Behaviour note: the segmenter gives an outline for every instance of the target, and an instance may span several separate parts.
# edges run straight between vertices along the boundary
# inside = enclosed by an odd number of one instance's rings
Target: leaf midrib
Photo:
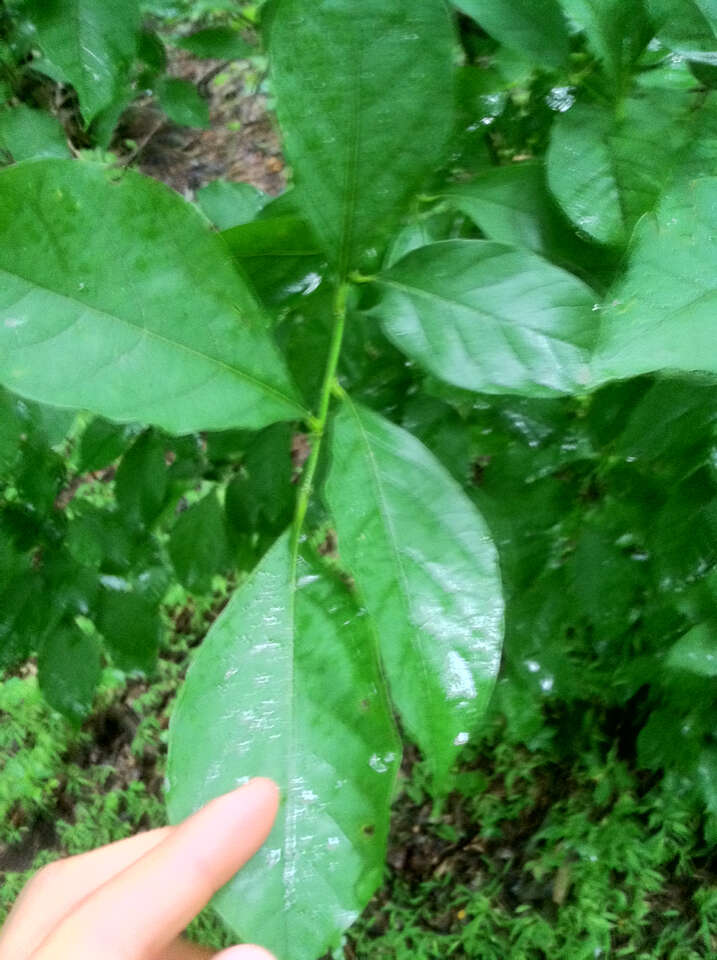
[[[241,369],[179,341],[170,339],[150,328],[143,326],[60,292],[14,271],[13,272],[0,268],[0,275],[19,280],[62,300],[81,308],[83,312],[88,311],[111,322],[123,325],[168,347],[180,350],[189,355],[215,366],[294,407],[298,414],[307,414],[298,402],[275,387]],[[40,343],[46,342],[41,340],[30,345],[25,349],[30,349]]]
[[[425,700],[429,704],[430,679],[424,645],[420,631],[416,629],[409,599],[409,592],[406,575],[398,547],[398,541],[388,509],[372,447],[360,416],[351,398],[346,395],[345,402],[358,427],[360,437],[366,449],[366,458],[369,465],[373,485],[379,510],[388,534],[387,538],[398,569],[401,588],[399,592],[402,600],[407,622],[411,625],[412,631],[416,637],[419,656],[425,684]]]

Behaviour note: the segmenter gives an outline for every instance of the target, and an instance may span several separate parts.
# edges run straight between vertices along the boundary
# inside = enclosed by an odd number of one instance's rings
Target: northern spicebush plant
[[[717,360],[714,308],[717,211],[714,10],[703,0],[457,1],[458,14],[440,0],[275,0],[262,12],[273,94],[294,186],[274,201],[242,188],[220,234],[192,204],[135,172],[83,160],[31,159],[0,172],[0,380],[5,386],[0,453],[4,482],[0,563],[4,664],[38,651],[40,680],[52,702],[78,720],[86,713],[105,653],[122,669],[151,669],[158,642],[156,610],[169,582],[165,554],[186,587],[207,591],[215,574],[239,569],[239,587],[201,646],[179,697],[170,732],[168,810],[174,820],[254,774],[272,776],[285,795],[278,823],[264,850],[216,899],[221,914],[239,933],[282,954],[310,960],[338,941],[380,882],[400,745],[393,714],[426,759],[437,794],[451,789],[462,748],[475,738],[498,672],[506,611],[505,675],[495,695],[526,741],[541,742],[540,699],[562,698],[579,724],[586,700],[633,706],[643,719],[640,760],[695,790],[712,818],[717,814],[717,745],[714,740]],[[88,479],[113,481],[115,496],[106,500]],[[59,438],[79,480],[67,485]],[[62,409],[90,411],[97,419],[63,418]],[[114,52],[98,45],[93,54],[112,64]]]

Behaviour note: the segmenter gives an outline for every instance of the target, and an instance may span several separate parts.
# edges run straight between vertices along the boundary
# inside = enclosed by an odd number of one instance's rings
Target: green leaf
[[[488,241],[460,240],[435,243],[418,249],[377,278],[380,299],[370,312],[381,320],[385,332],[398,348],[442,380],[466,389],[490,393],[515,393],[539,396],[580,390],[588,378],[587,352],[594,341],[597,323],[593,310],[595,294],[577,278],[526,251]]]
[[[155,668],[160,639],[160,622],[156,604],[133,588],[129,582],[113,577],[103,577],[97,612],[95,620],[97,628],[103,636],[105,645],[116,667],[126,672],[138,671],[148,676]]]
[[[648,10],[654,22],[658,37],[665,45],[676,53],[702,63],[717,64],[717,6],[713,0],[647,0]]]
[[[682,91],[644,90],[623,102],[619,120],[610,109],[594,104],[579,104],[557,118],[553,127],[547,159],[548,184],[563,209],[577,227],[601,243],[624,244],[640,216],[653,207],[692,135],[691,98]]]
[[[625,90],[635,63],[653,35],[651,25],[646,14],[644,0],[560,0],[563,9],[585,32],[589,47],[602,63],[613,84],[614,93],[618,96]]]
[[[497,556],[484,521],[451,476],[415,437],[369,410],[356,406],[346,397],[332,429],[332,461],[326,484],[326,500],[337,529],[341,561],[354,577],[363,603],[374,622],[391,694],[409,734],[415,739],[434,771],[438,788],[444,787],[461,746],[474,736],[476,724],[488,703],[499,666],[503,627],[503,604]]]
[[[196,32],[190,35],[172,40],[175,46],[188,51],[198,58],[229,60],[244,59],[251,56],[255,51],[236,30],[230,27],[210,27]]]
[[[714,624],[699,624],[690,630],[674,644],[668,654],[666,661],[667,666],[674,669],[684,670],[697,675],[712,678],[717,677],[717,633]]]
[[[84,634],[75,627],[61,627],[46,637],[38,656],[38,671],[40,686],[49,704],[77,725],[90,713],[96,687],[100,677],[101,667],[100,652],[96,640]]]
[[[16,392],[58,406],[85,408],[114,420],[153,423],[177,433],[234,426],[259,427],[275,421],[304,415],[255,299],[235,269],[225,247],[194,207],[150,178],[75,161],[45,160],[18,165],[0,172],[0,229],[4,240],[0,254],[0,381]]]
[[[126,524],[131,527],[149,528],[160,512],[164,504],[167,492],[167,466],[165,460],[165,443],[154,431],[145,431],[134,443],[124,456],[116,474],[115,483],[116,498]]]
[[[196,201],[206,216],[219,230],[224,231],[253,220],[270,199],[265,193],[250,184],[223,180],[216,180],[197,191]]]
[[[174,524],[169,541],[169,553],[178,579],[190,592],[205,593],[210,592],[213,575],[225,572],[233,564],[223,510],[216,495],[213,491],[181,513]]]
[[[270,25],[269,44],[279,119],[301,206],[327,253],[341,275],[360,265],[365,250],[381,245],[411,198],[438,163],[452,126],[453,75],[452,66],[453,31],[443,0],[424,0],[420,4],[394,0],[365,0],[359,6],[352,0],[280,0]]]
[[[538,254],[546,255],[554,228],[555,214],[545,186],[542,164],[528,162],[490,168],[480,173],[473,181],[450,186],[441,194],[457,209],[472,219],[485,235],[491,239],[529,249]]]
[[[21,440],[25,430],[27,418],[19,404],[23,404],[16,397],[0,388],[0,478],[3,478],[11,472],[19,460]]]
[[[714,316],[717,303],[717,282],[714,268],[717,251],[717,177],[705,177],[677,184],[667,192],[655,213],[642,219],[635,232],[627,274],[613,289],[602,315],[601,335],[593,363],[595,383],[658,370],[717,372],[717,323]]]
[[[267,428],[252,439],[242,461],[241,472],[228,486],[226,494],[226,509],[229,522],[236,531],[255,531],[275,537],[284,530],[290,521],[293,511],[296,487],[292,484],[293,466],[291,457],[292,429],[288,424],[276,424]]]
[[[306,222],[298,216],[290,213],[276,216],[268,216],[273,203],[263,209],[258,219],[222,232],[222,237],[229,249],[251,281],[264,302],[271,307],[283,306],[289,299],[302,297],[304,293],[310,292],[321,282],[326,263]]]
[[[173,123],[183,126],[206,129],[210,126],[209,105],[199,92],[195,84],[188,81],[170,77],[163,77],[157,85],[157,94],[160,105],[168,117]]]
[[[559,68],[565,64],[569,51],[567,26],[557,0],[453,0],[454,5],[477,22],[490,34],[502,44],[525,54],[538,64]]]
[[[100,4],[93,0],[26,0],[24,11],[34,25],[36,32],[34,40],[47,58],[74,87],[78,94],[84,119],[89,123],[98,112],[118,96],[134,59],[140,23],[139,0],[104,0]]]
[[[180,820],[213,798],[255,775],[271,777],[279,784],[284,800],[272,833],[261,852],[218,894],[214,902],[221,916],[241,937],[294,960],[313,960],[337,943],[341,932],[351,924],[381,881],[389,819],[389,805],[400,755],[366,617],[361,615],[345,586],[312,558],[299,560],[295,590],[288,536],[283,536],[239,589],[211,629],[189,671],[172,718],[170,733],[168,808],[172,821]]]
[[[99,470],[109,465],[123,454],[138,432],[139,428],[134,424],[116,424],[99,417],[93,419],[83,433],[80,442],[78,469],[82,472],[89,472]]]
[[[14,107],[0,110],[0,150],[5,151],[17,162],[34,157],[68,157],[70,153],[64,130],[59,120],[47,113],[30,108],[23,104]]]

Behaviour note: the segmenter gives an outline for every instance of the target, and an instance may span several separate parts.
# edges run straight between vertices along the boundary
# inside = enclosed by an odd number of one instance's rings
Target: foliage
[[[239,30],[255,24],[243,15],[225,16],[221,25],[197,29],[186,35],[161,29],[168,13],[135,0],[111,0],[99,4],[83,0],[8,0],[0,5],[0,159],[18,161],[41,156],[70,156],[70,148],[109,147],[123,113],[136,98],[153,94],[162,109],[175,124],[206,128],[209,123],[209,109],[197,86],[167,75],[166,40],[201,57],[230,60],[252,56],[253,49]],[[215,11],[197,12],[199,19]]]
[[[0,172],[0,380],[9,391],[2,395],[2,662],[9,667],[37,651],[41,685],[51,703],[78,722],[88,713],[104,656],[122,670],[152,672],[160,639],[157,610],[172,574],[190,589],[205,592],[219,573],[237,577],[238,589],[200,648],[172,717],[168,809],[175,820],[254,773],[275,777],[284,792],[283,812],[249,883],[244,873],[219,896],[217,909],[241,935],[309,960],[336,943],[378,885],[400,752],[390,703],[423,757],[437,797],[461,784],[457,761],[469,757],[498,671],[505,605],[505,668],[492,700],[515,739],[533,748],[575,749],[594,705],[633,717],[623,734],[642,767],[661,771],[679,803],[701,805],[707,842],[717,840],[717,747],[714,730],[717,361],[714,350],[715,102],[708,77],[713,23],[697,4],[631,2],[629,18],[614,2],[459,2],[460,18],[438,0],[420,3],[277,0],[265,8],[263,25],[293,188],[271,202],[243,188],[216,187],[198,200],[222,234],[196,208],[147,178],[92,161],[37,156]],[[48,5],[39,21],[49,62],[57,24]],[[127,36],[96,53],[125,70]],[[83,74],[73,80],[88,123],[103,106],[83,97]],[[589,861],[596,839],[588,829],[569,854]],[[589,932],[594,950],[608,943],[604,929]],[[612,865],[618,845],[595,855]],[[87,411],[66,418],[56,408]]]

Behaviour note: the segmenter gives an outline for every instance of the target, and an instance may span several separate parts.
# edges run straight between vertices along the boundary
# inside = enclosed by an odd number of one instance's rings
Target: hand
[[[270,780],[256,779],[237,790],[215,799],[178,826],[153,830],[82,855],[50,864],[35,875],[23,890],[0,933],[0,960],[208,960],[211,952],[177,939],[186,926],[218,890],[257,852],[269,834],[278,809],[278,790]],[[220,960],[274,960],[269,953],[259,947],[241,945],[219,953]]]

